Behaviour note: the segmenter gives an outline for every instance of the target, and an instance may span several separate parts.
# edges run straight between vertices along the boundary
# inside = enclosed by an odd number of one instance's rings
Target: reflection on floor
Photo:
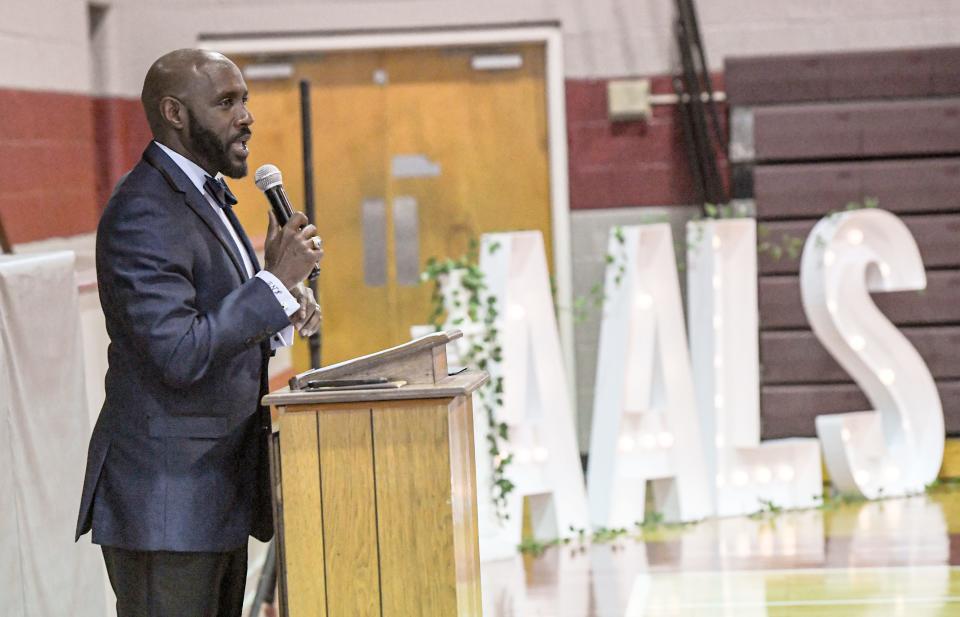
[[[948,486],[926,495],[900,499],[830,505],[819,510],[778,513],[758,518],[732,518],[707,521],[681,528],[661,527],[615,543],[585,547],[574,544],[548,550],[540,557],[523,557],[483,565],[484,613],[486,617],[641,617],[678,616],[759,617],[812,616],[960,616],[960,566],[960,527],[960,487]]]

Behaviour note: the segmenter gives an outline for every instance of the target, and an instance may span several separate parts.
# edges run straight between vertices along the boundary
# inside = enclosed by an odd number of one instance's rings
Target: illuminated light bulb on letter
[[[658,442],[661,448],[669,448],[673,446],[674,442],[674,438],[673,434],[667,431],[661,431],[657,436]]]
[[[545,462],[548,458],[549,454],[547,448],[540,446],[534,449],[533,454],[533,460],[536,462],[541,463]]]
[[[863,485],[869,483],[871,479],[871,474],[866,470],[861,469],[856,471],[854,475],[855,479],[859,484]]]
[[[851,438],[851,433],[849,429],[845,428],[843,428],[841,432],[841,437],[844,442],[849,442]]]
[[[891,273],[891,267],[886,263],[884,262],[879,265],[879,269],[883,277],[889,277]]]
[[[519,321],[525,318],[526,313],[524,307],[520,305],[511,305],[509,310],[508,315],[511,320]]]
[[[524,448],[518,448],[516,452],[516,458],[517,462],[523,464],[530,463],[532,460],[532,455],[530,451]]]
[[[853,245],[858,245],[862,243],[864,238],[863,232],[859,229],[853,229],[848,232],[847,237],[848,242]]]
[[[793,480],[795,476],[795,470],[791,465],[783,464],[778,467],[777,472],[777,476],[780,481],[785,482],[789,482]]]
[[[713,363],[715,368],[721,368],[723,365],[723,357],[719,354],[714,357],[714,361]]]
[[[743,470],[736,470],[732,475],[732,481],[735,486],[745,486],[749,481],[749,476],[747,472]]]
[[[725,485],[725,479],[723,475],[721,474],[717,474],[716,477],[715,482],[716,480],[716,486],[719,488],[723,488]]]
[[[769,483],[772,479],[772,472],[768,467],[760,466],[755,469],[754,474],[755,479],[758,483],[763,484]]]
[[[646,310],[652,307],[653,303],[652,295],[645,293],[637,293],[634,298],[635,307],[639,310]]]
[[[619,448],[621,452],[628,452],[632,451],[635,447],[635,440],[629,435],[622,435],[619,440]]]
[[[831,266],[835,262],[836,256],[834,252],[830,250],[825,250],[823,260],[825,266]]]
[[[895,380],[895,374],[893,370],[884,368],[880,370],[878,375],[881,382],[886,385],[892,385]]]
[[[713,249],[720,249],[722,244],[721,245],[721,240],[719,236],[718,235],[714,235],[712,239],[712,245]]]
[[[723,448],[725,444],[725,438],[723,434],[722,433],[718,433],[715,438],[715,443],[717,448]]]
[[[863,336],[859,335],[852,335],[849,339],[849,343],[852,349],[856,351],[859,351],[864,349],[866,345],[866,342]]]
[[[655,435],[649,433],[642,435],[641,440],[641,444],[643,448],[648,449],[652,449],[656,447],[657,441]]]
[[[717,394],[714,399],[714,403],[716,408],[722,408],[724,405],[724,398],[721,394]]]
[[[717,314],[718,315],[714,315],[713,320],[713,326],[715,329],[719,329],[722,327],[723,321],[721,316]]]
[[[712,283],[713,287],[715,290],[719,290],[721,288],[722,284],[722,278],[718,275],[714,275],[712,279]]]

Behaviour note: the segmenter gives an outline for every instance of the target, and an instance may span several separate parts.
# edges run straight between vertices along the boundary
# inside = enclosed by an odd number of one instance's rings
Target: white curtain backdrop
[[[74,253],[60,252],[50,254],[0,257],[0,600],[0,613],[12,617],[101,617],[107,613],[100,555],[86,538],[75,544],[73,539],[90,430],[84,374],[84,361],[77,287],[74,278]]]

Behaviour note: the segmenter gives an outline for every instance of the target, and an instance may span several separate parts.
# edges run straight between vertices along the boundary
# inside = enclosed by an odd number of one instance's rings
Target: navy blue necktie
[[[232,206],[237,203],[237,199],[222,179],[216,179],[207,175],[203,188],[215,199],[219,206],[229,213],[232,211]]]

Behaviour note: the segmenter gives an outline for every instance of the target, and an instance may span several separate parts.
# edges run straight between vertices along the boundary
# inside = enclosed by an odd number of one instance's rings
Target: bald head
[[[197,89],[208,81],[207,73],[213,63],[235,66],[228,58],[217,52],[195,49],[180,49],[168,53],[156,60],[147,72],[142,91],[141,100],[149,125],[154,136],[160,138],[168,131],[161,112],[161,102],[164,97],[172,97],[190,105],[197,96]]]
[[[205,50],[182,49],[165,54],[153,63],[145,78],[141,99],[154,139],[198,164],[211,175],[221,172],[231,177],[241,177],[246,174],[247,142],[251,135],[252,116],[247,108],[247,88],[239,68],[222,54]]]

